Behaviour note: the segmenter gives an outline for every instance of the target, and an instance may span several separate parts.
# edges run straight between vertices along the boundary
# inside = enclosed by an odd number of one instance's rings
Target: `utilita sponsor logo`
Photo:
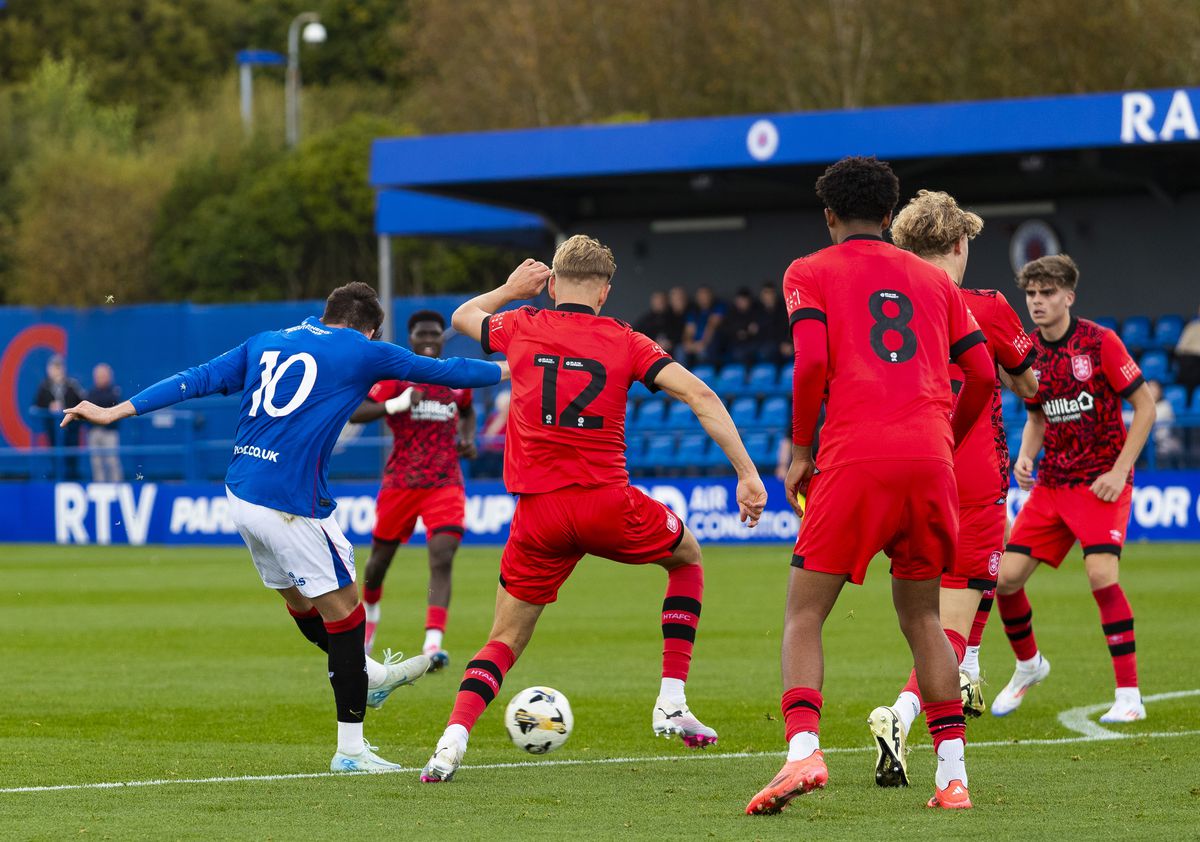
[[[1041,403],[1042,409],[1049,423],[1058,423],[1079,420],[1084,412],[1091,412],[1094,408],[1094,397],[1086,391],[1080,393],[1077,398],[1055,398]]]

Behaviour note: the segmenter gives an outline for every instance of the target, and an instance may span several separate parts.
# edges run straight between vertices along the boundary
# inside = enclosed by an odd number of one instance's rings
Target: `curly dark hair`
[[[435,322],[445,329],[445,320],[443,315],[438,311],[427,309],[422,309],[414,312],[410,317],[408,321],[408,330],[410,334],[417,323],[425,321]]]
[[[852,156],[844,158],[829,166],[816,183],[816,195],[843,221],[856,220],[874,222],[880,222],[893,212],[899,201],[899,181],[887,162],[879,161],[875,157]]]
[[[326,324],[343,324],[360,331],[377,331],[383,322],[384,314],[375,289],[368,284],[361,282],[352,282],[332,290],[327,299],[322,321]]]

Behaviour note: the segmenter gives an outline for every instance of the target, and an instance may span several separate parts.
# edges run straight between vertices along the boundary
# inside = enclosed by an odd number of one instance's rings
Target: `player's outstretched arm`
[[[689,406],[709,436],[720,446],[736,472],[738,479],[737,497],[741,520],[751,527],[758,523],[767,500],[765,487],[722,401],[710,387],[680,364],[672,362],[661,369],[654,378],[655,385]]]
[[[1020,488],[1027,491],[1032,488],[1034,481],[1033,471],[1037,455],[1042,447],[1046,426],[1045,416],[1039,409],[1029,408],[1022,436],[1019,453],[1014,466],[1014,476]]]
[[[993,362],[984,342],[980,341],[953,357],[964,375],[964,381],[959,393],[952,419],[952,427],[955,447],[961,444],[970,430],[991,401],[995,380],[995,371]]]
[[[1000,368],[1000,379],[1005,386],[1019,397],[1025,400],[1032,400],[1036,395],[1039,389],[1039,385],[1031,367],[1026,369],[1018,375],[1014,376]]]
[[[514,270],[504,285],[475,297],[460,305],[452,316],[452,325],[460,333],[479,341],[483,331],[483,320],[511,302],[534,298],[541,292],[550,276],[552,270],[544,264],[529,257]]]
[[[73,421],[80,421],[102,426],[106,426],[122,419],[135,415],[136,411],[131,401],[126,401],[112,407],[100,407],[88,401],[83,401],[74,406],[64,409],[64,417],[59,426],[65,427]]]
[[[1113,502],[1118,499],[1134,466],[1136,461],[1147,441],[1157,417],[1156,406],[1148,385],[1143,382],[1127,399],[1134,408],[1134,416],[1130,424],[1126,440],[1111,470],[1097,478],[1091,485],[1092,492],[1104,502]]]

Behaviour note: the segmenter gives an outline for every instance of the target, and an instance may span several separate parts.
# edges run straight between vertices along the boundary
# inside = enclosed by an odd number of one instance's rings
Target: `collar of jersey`
[[[1049,350],[1056,350],[1064,345],[1073,336],[1078,324],[1078,317],[1072,316],[1067,331],[1056,341],[1049,341],[1042,337],[1042,344]],[[1039,328],[1039,336],[1041,336],[1041,332]]]
[[[595,316],[596,312],[591,308],[585,305],[572,303],[564,303],[556,305],[555,310],[560,311],[582,313]]]
[[[843,243],[855,240],[883,241],[882,236],[870,234],[856,234],[845,237],[841,242]]]

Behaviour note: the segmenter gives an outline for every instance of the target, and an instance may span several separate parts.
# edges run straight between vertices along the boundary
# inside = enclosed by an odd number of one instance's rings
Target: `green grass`
[[[650,736],[649,716],[658,680],[663,573],[589,559],[580,566],[473,735],[468,765],[528,761],[509,743],[500,723],[503,701],[523,686],[548,683],[570,696],[576,732],[550,760],[640,759],[609,764],[462,770],[452,785],[421,786],[415,773],[0,794],[0,839],[318,839],[353,836],[503,839],[565,833],[600,838],[970,838],[1194,838],[1200,809],[1200,753],[1195,736],[968,748],[974,811],[957,815],[925,810],[935,764],[918,723],[908,790],[879,791],[874,784],[863,719],[872,706],[891,702],[909,667],[890,603],[885,565],[877,564],[864,588],[847,588],[828,625],[823,745],[865,750],[829,754],[830,788],[796,801],[778,818],[742,817],[745,802],[779,768],[779,756],[720,757],[732,753],[780,752],[778,646],[789,551],[784,547],[707,549],[707,594],[688,697],[697,713],[721,732],[720,746],[703,756]],[[0,787],[323,772],[334,747],[333,708],[322,655],[296,632],[278,597],[263,588],[243,550],[7,546],[0,555]],[[1111,699],[1112,671],[1078,557],[1058,572],[1040,570],[1029,587],[1039,642],[1054,666],[1053,677],[1007,720],[986,716],[968,726],[972,743],[1073,736],[1056,719],[1061,710]],[[1128,548],[1122,580],[1136,611],[1142,686],[1147,693],[1200,689],[1200,654],[1195,645],[1200,576],[1193,547],[1154,545]],[[444,725],[464,660],[484,641],[494,596],[498,551],[461,551],[447,641],[453,668],[400,691],[367,721],[367,735],[388,759],[419,768]],[[401,550],[389,578],[380,643],[413,651],[420,644],[425,570],[422,550]],[[1151,703],[1149,721],[1124,728],[1134,734],[1200,728],[1199,696]],[[993,693],[1006,681],[1013,661],[997,620],[989,629],[982,659]]]

